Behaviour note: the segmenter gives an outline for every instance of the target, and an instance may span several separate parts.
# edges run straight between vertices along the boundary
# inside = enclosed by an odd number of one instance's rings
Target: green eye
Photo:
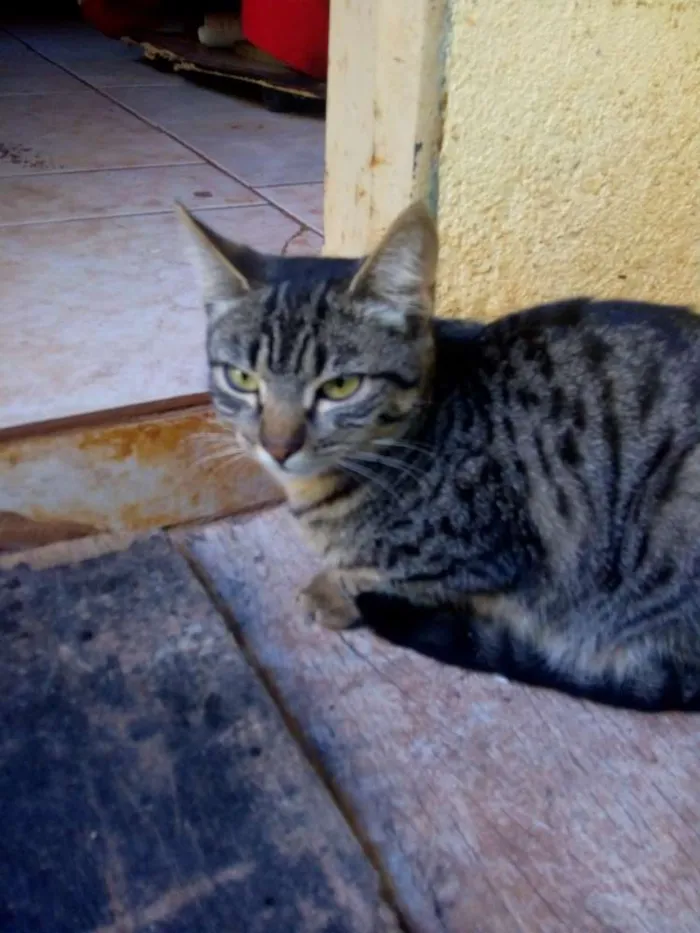
[[[258,391],[260,384],[260,380],[256,374],[228,365],[225,369],[226,378],[231,387],[240,392],[245,393],[253,393]]]
[[[332,401],[341,401],[346,399],[356,393],[362,382],[361,376],[341,376],[323,383],[320,389],[321,396]]]

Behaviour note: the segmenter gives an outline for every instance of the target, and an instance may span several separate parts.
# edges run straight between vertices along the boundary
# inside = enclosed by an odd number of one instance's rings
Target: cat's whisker
[[[192,482],[201,477],[203,472],[207,474],[209,478],[216,480],[223,471],[231,467],[235,463],[235,459],[225,458],[218,458],[212,461],[203,461],[199,460],[191,463],[184,470],[178,489],[184,484],[192,484]]]
[[[202,451],[192,458],[192,463],[202,465],[219,460],[228,460],[235,461],[246,455],[245,451],[239,450],[222,449],[218,450]]]
[[[232,455],[228,454],[220,454],[208,455],[204,457],[194,458],[187,463],[179,480],[172,488],[172,494],[179,495],[183,488],[190,492],[193,480],[201,477],[202,472],[206,472],[210,479],[217,480],[219,476],[226,468],[231,466],[238,460],[246,455],[242,452],[237,452]]]
[[[396,470],[412,479],[418,484],[422,481],[424,474],[411,466],[406,462],[395,459],[382,454],[373,454],[365,452],[352,454],[354,459],[358,459],[369,465],[385,466],[388,468]]]
[[[223,431],[219,433],[204,433],[195,435],[193,439],[196,444],[223,444],[240,446],[240,442],[232,432],[228,431]]]
[[[437,455],[437,449],[426,444],[418,444],[414,442],[408,442],[397,439],[385,438],[380,438],[373,441],[373,446],[384,448],[390,448],[395,447],[415,453],[421,456],[428,457],[432,459]]]
[[[245,456],[245,451],[239,451],[232,452],[228,451],[220,451],[205,455],[194,460],[192,465],[198,468],[205,467],[209,464],[214,463],[234,463]]]
[[[201,431],[197,433],[197,437],[204,438],[214,438],[225,437],[234,438],[236,437],[236,433],[230,429],[226,428],[223,426],[218,426],[213,430]]]
[[[237,454],[246,452],[244,446],[234,438],[230,437],[204,437],[196,436],[191,446],[195,455],[215,453],[224,453]]]
[[[241,450],[241,445],[234,443],[227,439],[215,439],[196,439],[192,445],[193,449],[206,451],[226,449],[237,450]]]
[[[420,443],[413,441],[406,441],[403,435],[398,437],[382,437],[374,439],[373,443],[374,443],[380,446],[402,446],[427,452],[435,452],[435,447],[428,444]]]
[[[244,451],[238,448],[222,447],[211,447],[209,448],[203,448],[193,451],[193,455],[192,459],[195,461],[209,457],[217,457],[238,456],[244,453]]]
[[[235,433],[231,428],[223,424],[215,423],[210,426],[211,430],[198,432],[197,437],[214,437],[225,436],[234,437]]]
[[[222,427],[212,431],[197,432],[195,436],[197,440],[203,440],[207,441],[212,440],[236,440],[236,435],[232,430]]]
[[[363,479],[371,485],[379,489],[388,495],[397,502],[400,502],[400,498],[395,490],[380,480],[372,471],[361,466],[354,460],[351,463],[346,460],[341,460],[338,465],[344,470],[350,473],[353,473]]]

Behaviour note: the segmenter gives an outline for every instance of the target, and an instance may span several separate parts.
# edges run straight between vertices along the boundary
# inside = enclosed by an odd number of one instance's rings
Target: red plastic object
[[[298,71],[320,80],[326,80],[328,66],[329,0],[242,0],[242,28],[245,38],[255,46]]]
[[[157,12],[162,0],[83,0],[80,8],[82,15],[86,21],[106,35],[113,38],[120,38],[135,30],[150,28],[156,28],[159,24]]]

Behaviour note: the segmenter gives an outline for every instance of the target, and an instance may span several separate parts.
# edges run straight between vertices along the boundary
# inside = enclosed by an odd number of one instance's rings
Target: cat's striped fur
[[[431,318],[436,251],[435,229],[422,207],[405,211],[367,261],[266,257],[226,241],[189,216],[204,275],[212,395],[222,419],[233,427],[241,443],[274,474],[329,570],[310,586],[307,599],[330,625],[345,626],[362,610],[365,621],[387,637],[450,662],[493,671],[602,700],[642,708],[700,708],[700,320],[686,309],[578,299],[517,313],[487,326]],[[357,392],[342,402],[323,399],[318,388],[337,376],[363,378]],[[253,372],[261,384],[254,396],[237,394],[225,380],[230,366]]]

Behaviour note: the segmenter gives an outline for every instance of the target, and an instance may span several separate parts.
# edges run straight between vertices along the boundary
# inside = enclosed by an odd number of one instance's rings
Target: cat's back
[[[438,373],[441,365],[447,382],[477,385],[498,385],[509,397],[512,392],[532,401],[558,385],[566,392],[600,389],[603,383],[625,395],[634,389],[644,394],[665,388],[679,397],[700,397],[700,317],[689,308],[628,301],[595,301],[584,297],[522,310],[483,326],[470,322],[439,322],[436,327],[438,350]]]
[[[643,478],[660,463],[686,464],[679,483],[700,503],[700,318],[689,309],[631,302],[577,299],[522,311],[481,327],[451,325],[438,328],[437,374],[443,403],[452,417],[443,420],[458,429],[443,433],[443,441],[461,465],[468,450],[481,450],[500,470],[480,473],[482,485],[489,475],[505,476],[511,493],[527,498],[532,490],[553,490],[562,502],[565,495],[571,505],[559,510],[571,515],[580,513],[583,492],[591,503],[628,501]]]
[[[611,350],[617,347],[634,346],[647,342],[662,346],[668,351],[685,349],[700,343],[700,316],[687,307],[618,300],[598,301],[586,298],[575,299],[538,306],[508,315],[484,327],[481,337],[485,342],[499,344],[506,347],[516,343],[525,344],[529,342],[540,344],[546,341],[553,346],[569,347],[583,349],[590,338],[597,338],[608,344]]]
[[[488,326],[482,335],[485,343],[501,346],[504,351],[514,347],[525,351],[528,345],[539,348],[549,346],[559,358],[568,358],[572,353],[592,357],[594,363],[607,359],[618,364],[626,359],[633,363],[646,348],[653,351],[653,357],[697,351],[700,344],[700,317],[689,308],[628,301],[597,301],[581,298],[536,307],[510,315]]]
[[[457,388],[463,404],[505,408],[521,424],[559,421],[562,413],[571,413],[574,400],[578,423],[584,421],[583,408],[614,408],[619,416],[631,423],[644,424],[652,417],[672,420],[700,400],[700,317],[688,308],[627,301],[595,301],[583,297],[522,310],[485,325],[467,321],[438,321],[435,326],[438,387],[446,399],[453,398]]]
[[[593,356],[593,362],[602,362],[602,358],[632,356],[644,347],[656,348],[655,356],[660,356],[697,350],[700,345],[700,316],[688,307],[664,305],[619,300],[597,301],[587,298],[574,299],[538,306],[510,314],[488,324],[467,320],[436,320],[435,333],[439,356],[444,366],[464,371],[465,363],[475,367],[485,360],[485,371],[494,371],[494,364],[509,363],[513,355],[520,355],[524,361],[532,360],[544,362],[547,347],[562,360],[578,355],[582,357]]]

